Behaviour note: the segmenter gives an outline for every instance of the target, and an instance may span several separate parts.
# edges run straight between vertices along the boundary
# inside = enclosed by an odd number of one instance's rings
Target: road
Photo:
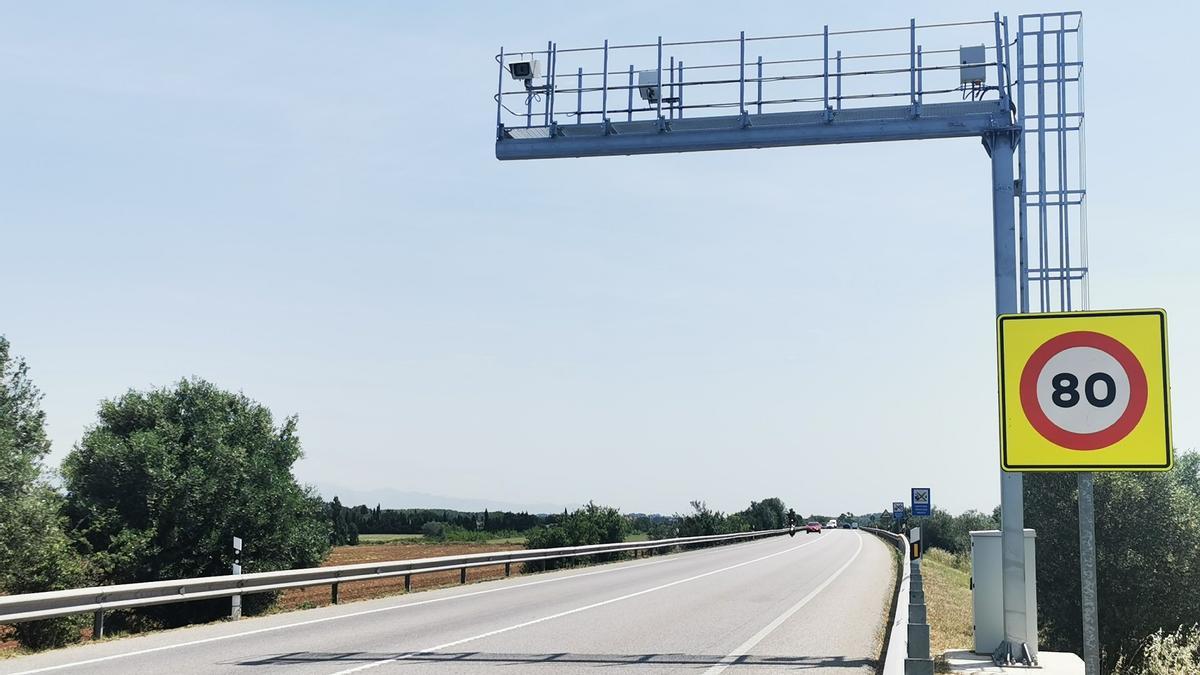
[[[470,673],[493,671],[512,673],[765,673],[802,670],[806,673],[874,673],[894,574],[888,546],[870,534],[837,529],[818,535],[804,534],[546,574],[535,575],[232,622],[225,622],[79,646],[0,662],[0,673],[198,674],[231,673],[262,675],[279,672],[325,675],[357,673]]]

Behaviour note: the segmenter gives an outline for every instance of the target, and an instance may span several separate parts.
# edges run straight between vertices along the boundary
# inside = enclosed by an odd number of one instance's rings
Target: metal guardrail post
[[[511,574],[511,563],[506,561],[505,566],[505,571],[504,573],[505,577],[509,577]]]
[[[460,570],[460,584],[465,584],[467,581],[467,568],[463,566]]]
[[[934,675],[934,666],[930,651],[930,627],[927,621],[927,608],[924,602],[923,583],[920,566],[920,559],[910,561],[910,608],[907,629],[907,655],[904,662],[904,675]]]
[[[92,639],[97,640],[103,638],[104,634],[104,610],[100,609],[95,611],[93,615],[93,628]]]
[[[407,573],[404,577],[404,588],[406,593],[411,591],[411,575]]]
[[[331,604],[339,604],[339,584],[335,582],[331,586]]]

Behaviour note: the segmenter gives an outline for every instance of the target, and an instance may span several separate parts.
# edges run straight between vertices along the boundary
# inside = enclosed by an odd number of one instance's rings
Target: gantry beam
[[[504,128],[498,134],[496,157],[500,160],[515,160],[692,152],[721,150],[966,137],[981,137],[987,133],[1014,128],[1007,101],[984,100],[909,106],[900,106],[848,109],[826,114],[822,111],[739,115],[667,120]]]

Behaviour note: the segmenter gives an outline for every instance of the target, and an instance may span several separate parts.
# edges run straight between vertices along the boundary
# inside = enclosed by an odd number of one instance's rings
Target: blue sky
[[[57,462],[93,421],[98,400],[195,375],[246,393],[282,415],[298,414],[306,454],[296,471],[304,482],[540,503],[605,502],[633,511],[680,511],[695,497],[727,510],[776,494],[802,511],[881,510],[915,484],[932,486],[936,503],[955,511],[998,503],[989,179],[986,155],[974,140],[501,164],[493,158],[495,53],[499,45],[569,45],[708,37],[892,25],[1073,8],[1056,2],[988,6],[974,3],[851,4],[607,3],[602,5],[360,2],[46,2],[0,5],[0,330],[28,360],[43,391]],[[1095,307],[1163,306],[1170,312],[1176,445],[1197,446],[1199,281],[1191,138],[1177,120],[1198,101],[1186,79],[1197,12],[1193,4],[1088,3],[1086,29],[1092,301]]]

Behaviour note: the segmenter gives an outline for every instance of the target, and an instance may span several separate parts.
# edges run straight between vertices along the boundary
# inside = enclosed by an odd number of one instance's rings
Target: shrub
[[[1112,675],[1178,675],[1188,673],[1200,673],[1200,626],[1194,624],[1190,626],[1182,626],[1172,633],[1166,633],[1161,629],[1148,637],[1132,657],[1128,658],[1123,654],[1119,657],[1112,671]]]

